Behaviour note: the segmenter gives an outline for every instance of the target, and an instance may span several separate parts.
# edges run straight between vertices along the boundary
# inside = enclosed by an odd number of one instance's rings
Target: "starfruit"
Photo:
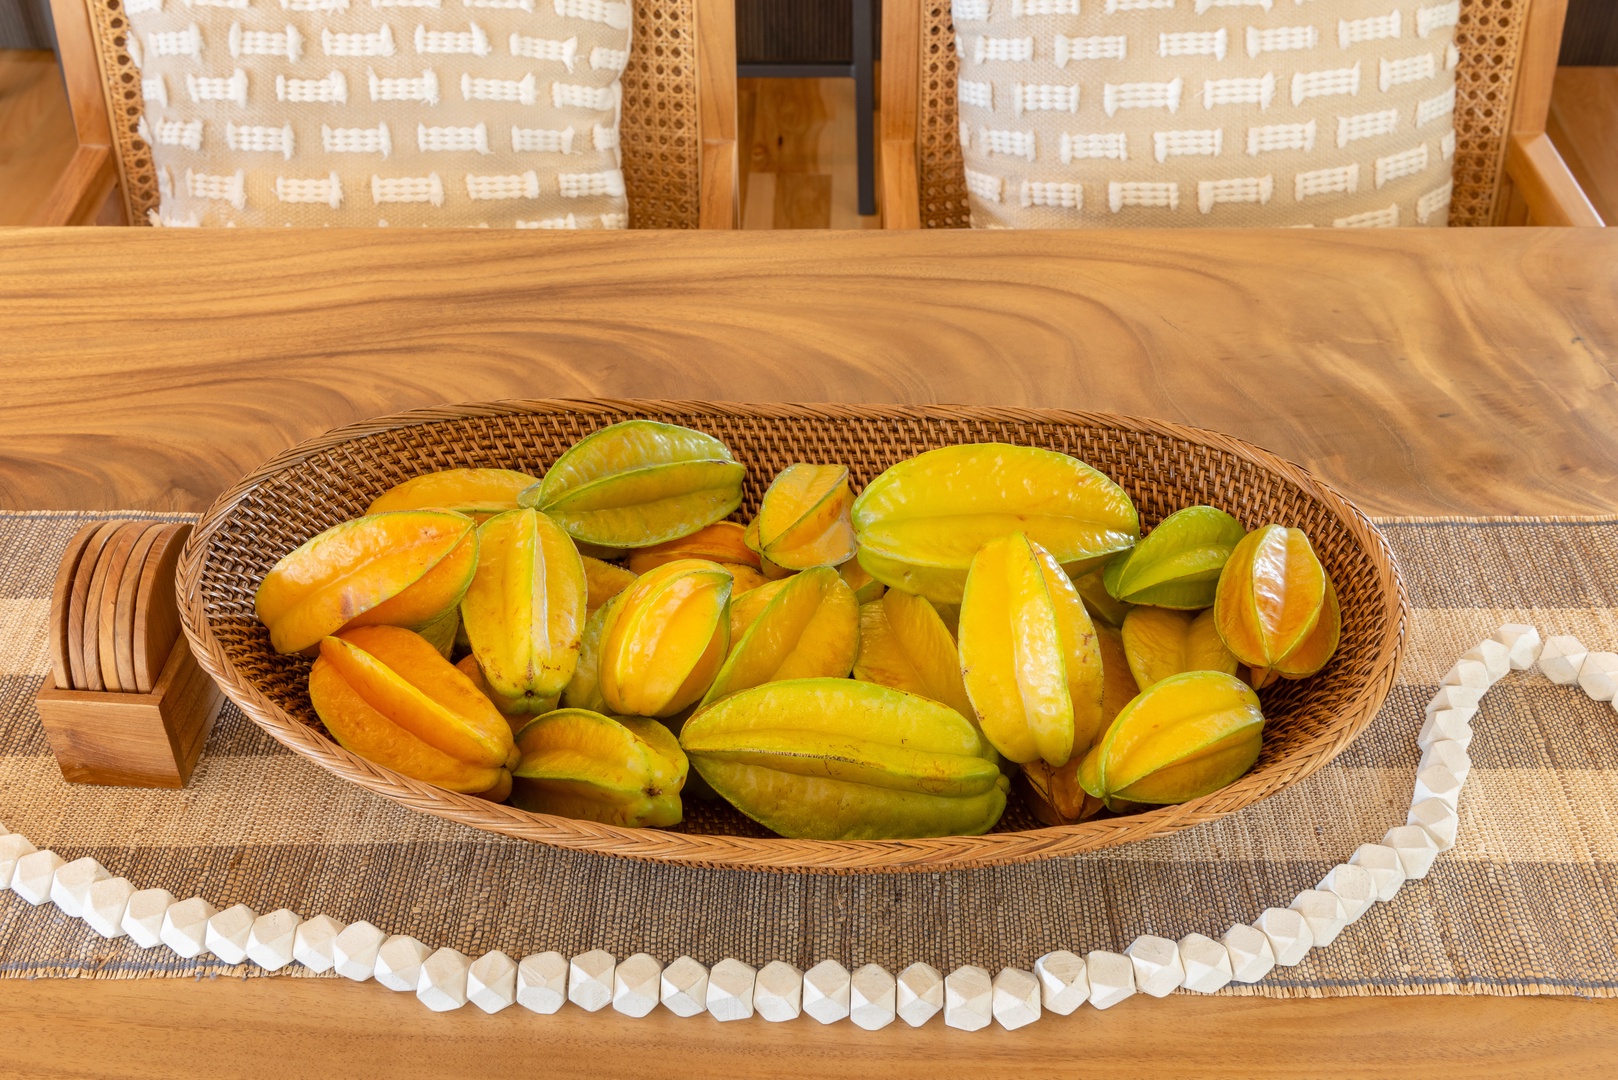
[[[599,692],[611,712],[625,715],[669,717],[702,698],[726,658],[730,638],[728,605],[733,579],[720,565],[704,560],[683,560],[660,566],[640,577],[610,604],[602,629],[598,670]]]
[[[743,563],[722,563],[718,564],[731,574],[733,581],[733,596],[762,586],[768,583],[770,579],[753,566]]]
[[[976,726],[978,718],[963,684],[956,640],[930,601],[920,596],[890,589],[882,598],[861,605],[859,615],[860,626],[858,655],[853,666],[854,678],[923,696],[950,706]]]
[[[445,659],[451,659],[454,649],[460,638],[462,630],[458,607],[455,607],[426,625],[416,629],[417,633],[434,646]]]
[[[417,629],[435,621],[457,605],[469,585],[477,562],[477,541],[473,519],[453,511],[417,510],[367,515],[327,529],[281,559],[266,575],[255,596],[255,613],[269,630],[272,646],[280,653],[303,652],[344,627],[362,625],[396,625]]]
[[[530,811],[629,827],[678,825],[682,816],[681,794],[689,766],[675,736],[657,721],[641,718],[614,718],[584,709],[560,709],[532,719],[517,735],[516,742],[521,758],[513,772],[512,804]]]
[[[1221,572],[1233,549],[1247,533],[1235,518],[1212,506],[1192,506],[1171,514],[1127,552],[1119,554],[1106,564],[1103,577],[1107,592],[1116,599],[1129,603],[1184,610],[1202,610],[1213,605]]]
[[[744,540],[744,527],[736,522],[718,521],[687,536],[630,552],[627,561],[628,568],[636,574],[642,574],[662,564],[681,559],[702,559],[723,564],[742,564],[758,570],[760,564],[759,555],[748,547]]]
[[[559,704],[559,698],[554,698],[534,704],[530,699],[503,697],[491,688],[484,676],[475,656],[469,655],[455,663],[455,667],[470,679],[476,688],[486,696],[512,727],[514,733],[533,719],[535,715],[554,710]]]
[[[1233,676],[1237,675],[1238,661],[1223,644],[1216,632],[1212,608],[1196,614],[1163,608],[1142,606],[1133,609],[1124,622],[1122,634],[1129,669],[1141,691],[1168,677],[1189,671],[1206,670],[1220,671]]]
[[[875,578],[859,564],[857,558],[852,558],[838,565],[838,572],[854,591],[857,601],[862,605],[880,598],[886,590],[886,586]]]
[[[417,476],[396,485],[373,501],[365,513],[434,508],[452,510],[467,514],[479,523],[496,514],[517,508],[519,494],[540,481],[529,474],[512,470],[488,468],[465,468],[438,471]]]
[[[959,713],[943,704],[872,683],[824,678],[768,683],[731,695],[699,711],[685,724],[679,739],[696,769],[720,795],[747,816],[784,837],[831,840],[889,839],[986,833],[1004,810],[1009,784],[994,763],[978,754],[979,734]]]
[[[1330,661],[1338,646],[1341,634],[1341,614],[1339,601],[1331,578],[1328,574],[1325,579],[1325,594],[1320,616],[1314,629],[1290,652],[1269,669],[1255,668],[1253,672],[1255,689],[1264,686],[1272,674],[1288,679],[1301,679],[1317,673]]]
[[[755,522],[748,532],[758,552],[776,565],[789,570],[802,570],[823,566],[835,566],[855,556],[855,539],[850,517],[853,501],[847,466],[804,464],[792,464],[778,474],[764,495]]]
[[[638,573],[612,563],[580,554],[585,576],[587,593],[586,602],[587,610],[593,612],[622,591],[637,578]]]
[[[1112,806],[1120,802],[1163,804],[1184,802],[1219,790],[1250,770],[1260,754],[1264,720],[1256,694],[1243,681],[1222,672],[1192,671],[1167,678],[1144,691],[1122,710],[1081,763],[1078,779],[1085,791]]]
[[[1099,647],[1092,622],[1071,582],[1054,558],[1023,532],[988,541],[972,560],[960,613],[959,650],[963,681],[985,737],[1006,757],[1016,764],[1039,759],[1058,767],[1087,748],[1100,731],[1103,676]]]
[[[790,577],[767,582],[752,589],[737,593],[733,592],[729,615],[730,637],[731,641],[738,641],[767,606],[789,582]]]
[[[504,800],[511,787],[509,768],[518,761],[509,724],[466,675],[442,657],[434,647],[412,631],[387,625],[354,628],[323,639],[309,678],[310,701],[323,724],[340,745],[366,759],[416,779],[458,792],[482,794],[496,801]]]
[[[577,540],[610,548],[647,547],[686,536],[729,515],[740,505],[745,468],[734,460],[724,444],[712,436],[683,427],[641,420],[617,423],[582,439],[556,460],[541,482],[521,494],[520,504],[542,510]]]
[[[846,678],[855,660],[859,639],[859,611],[853,592],[832,567],[819,567],[785,579],[770,601],[731,646],[728,656],[702,701],[704,705],[725,696],[767,682],[819,677]]]
[[[1214,603],[1215,625],[1222,640],[1236,658],[1254,668],[1272,668],[1308,638],[1319,620],[1326,593],[1326,575],[1304,531],[1271,524],[1251,532],[1235,546],[1220,577]]]
[[[976,552],[988,541],[1022,531],[1063,564],[1077,563],[1131,547],[1140,533],[1137,511],[1122,487],[1075,457],[1039,448],[992,443],[952,446],[929,451],[891,466],[868,485],[851,508],[861,564],[882,582],[941,602],[960,603],[968,568]]]
[[[1101,800],[1085,792],[1078,782],[1078,771],[1086,753],[1075,753],[1063,767],[1055,768],[1040,760],[1023,763],[1021,769],[1027,803],[1036,818],[1048,825],[1074,824],[1092,817],[1103,808]],[[1096,622],[1095,627],[1103,669],[1102,732],[1140,691],[1130,671],[1121,632],[1104,622]]]
[[[502,698],[527,701],[526,712],[536,713],[562,692],[574,673],[586,611],[587,588],[584,567],[570,537],[545,516],[528,508],[498,514],[479,526],[478,569],[460,607],[471,648],[490,687]]]
[[[1116,629],[1121,627],[1132,606],[1111,596],[1104,584],[1104,567],[1095,567],[1075,576],[1070,571],[1070,576],[1093,619],[1100,620]]]
[[[559,704],[563,707],[584,709],[604,713],[608,708],[599,688],[600,649],[603,629],[608,619],[612,617],[622,594],[618,595],[590,614],[582,631],[578,658],[572,678],[562,693]]]

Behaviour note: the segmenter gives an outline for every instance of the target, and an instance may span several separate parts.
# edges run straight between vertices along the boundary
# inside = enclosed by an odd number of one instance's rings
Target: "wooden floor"
[[[0,50],[0,226],[26,223],[74,152],[75,140],[66,94],[52,52],[44,51]]]
[[[858,215],[854,85],[851,79],[741,79],[738,86],[741,177],[742,221],[743,229],[856,229],[881,227],[879,217]]]
[[[1556,77],[1547,129],[1552,140],[1598,212],[1609,226],[1618,225],[1618,67],[1565,67],[1559,69]]]

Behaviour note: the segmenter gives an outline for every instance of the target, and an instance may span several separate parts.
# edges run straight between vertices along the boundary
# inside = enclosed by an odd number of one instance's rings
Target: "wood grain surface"
[[[0,336],[10,382],[0,406],[0,507],[203,509],[225,486],[287,445],[351,420],[448,401],[521,396],[635,396],[804,401],[931,402],[1079,407],[1154,416],[1228,431],[1314,468],[1373,513],[1602,513],[1618,506],[1618,234],[1607,230],[1164,231],[1060,233],[627,234],[601,237],[401,230],[220,232],[132,230],[0,231]]]
[[[1618,224],[1618,67],[1565,67],[1558,70],[1546,129],[1587,196],[1605,221]],[[1615,43],[1618,43],[1618,5],[1613,11]]]

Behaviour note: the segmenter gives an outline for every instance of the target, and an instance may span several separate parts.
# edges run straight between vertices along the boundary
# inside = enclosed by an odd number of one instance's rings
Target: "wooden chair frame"
[[[665,186],[658,163],[632,161],[635,145],[625,138],[625,173],[630,196],[632,224],[641,227],[636,218],[650,219],[651,227],[739,228],[740,219],[735,25],[733,0],[639,0],[632,66],[641,40],[641,3],[660,5],[665,21],[681,20],[680,36],[687,39],[696,72],[688,81],[694,87],[696,131],[693,139],[675,123],[660,126],[648,117],[647,129],[657,128],[656,136],[687,141],[696,169],[695,183],[682,188],[677,182],[659,194],[657,214],[638,214],[635,205],[638,187]],[[129,179],[114,128],[118,114],[112,96],[117,73],[107,71],[106,51],[97,46],[97,22],[89,9],[94,0],[50,0],[78,146],[73,156],[30,222],[42,226],[142,223],[130,198]],[[632,97],[626,92],[626,128]]]
[[[1568,0],[1531,0],[1515,68],[1509,124],[1498,161],[1491,223],[1500,225],[1601,226],[1604,222],[1547,136],[1546,126]],[[914,229],[923,227],[923,176],[921,110],[925,64],[924,8],[948,0],[888,0],[883,9],[880,139],[881,209],[884,229]]]

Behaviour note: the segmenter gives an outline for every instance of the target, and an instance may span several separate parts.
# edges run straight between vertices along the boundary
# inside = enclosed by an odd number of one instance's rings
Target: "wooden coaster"
[[[143,693],[151,692],[159,677],[181,630],[176,591],[176,569],[181,550],[192,531],[192,524],[167,525],[149,550],[137,589],[133,635],[133,659],[136,688]]]
[[[120,526],[120,522],[110,521],[100,523],[80,556],[69,597],[66,646],[68,653],[70,679],[69,688],[77,690],[91,689],[83,648],[85,612],[90,592],[94,568],[106,543]]]
[[[108,686],[105,677],[107,666],[102,664],[100,650],[100,619],[109,579],[114,592],[134,543],[147,522],[120,522],[102,549],[90,581],[83,618],[83,652],[87,689],[101,691],[118,688]],[[115,665],[111,670],[116,682]]]
[[[102,655],[104,664],[109,651],[113,656],[119,685],[125,691],[136,690],[133,650],[134,631],[136,619],[136,593],[146,559],[153,544],[163,532],[164,523],[153,522],[141,533],[135,544],[117,588],[111,625],[113,634],[112,649],[108,649],[105,623],[102,630]]]
[[[60,690],[73,687],[67,640],[68,636],[68,609],[76,570],[88,544],[99,528],[99,523],[91,523],[82,527],[69,542],[62,556],[54,583],[49,621],[49,644],[51,652],[53,684]]]

